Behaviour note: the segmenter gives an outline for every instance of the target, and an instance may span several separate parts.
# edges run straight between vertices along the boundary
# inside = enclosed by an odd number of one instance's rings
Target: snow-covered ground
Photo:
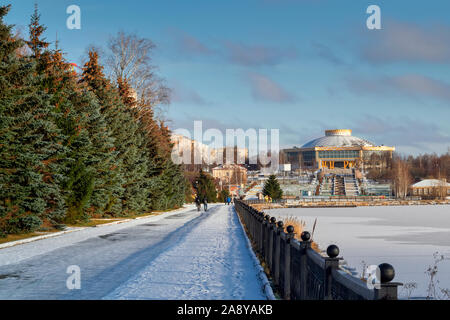
[[[363,266],[363,261],[368,265],[377,265],[384,262],[392,264],[396,271],[395,281],[406,283],[417,282],[417,289],[412,292],[412,297],[426,297],[429,278],[425,273],[428,267],[434,263],[433,253],[438,252],[449,259],[438,264],[438,274],[439,286],[443,288],[450,288],[450,205],[431,205],[429,206],[397,206],[342,208],[303,208],[266,210],[267,214],[275,216],[294,216],[306,222],[306,229],[310,231],[317,217],[317,223],[313,239],[324,249],[330,244],[335,244],[339,246],[341,254],[350,266],[355,267],[361,274]],[[400,297],[406,298],[407,294],[404,289],[399,289]]]
[[[0,299],[267,299],[263,292],[258,267],[254,262],[244,234],[237,217],[230,206],[212,205],[208,212],[198,212],[191,207],[158,216],[135,220],[117,225],[103,226],[83,230],[8,248],[0,249]],[[66,273],[67,267],[73,265],[79,266],[81,273],[81,290],[69,290],[66,285],[66,280],[70,275]]]
[[[109,294],[105,299],[191,299],[195,300],[216,299],[265,299],[260,281],[257,277],[257,271],[256,266],[250,257],[249,249],[246,244],[245,236],[236,215],[230,205],[209,213],[207,218],[190,231],[182,241],[160,255],[145,268],[128,281]]]

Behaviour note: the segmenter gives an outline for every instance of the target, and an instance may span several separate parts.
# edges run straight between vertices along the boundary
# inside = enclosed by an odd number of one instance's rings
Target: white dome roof
[[[343,147],[366,146],[374,146],[374,144],[364,139],[356,137],[351,135],[352,131],[347,129],[338,129],[336,130],[327,130],[325,136],[315,139],[309,142],[302,146],[302,148],[327,147]]]
[[[447,183],[446,181],[435,179],[426,179],[412,185],[414,187],[436,187],[443,186],[450,187],[450,183]]]

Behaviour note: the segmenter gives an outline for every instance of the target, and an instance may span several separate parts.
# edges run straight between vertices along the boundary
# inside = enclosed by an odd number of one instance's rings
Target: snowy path
[[[266,299],[262,291],[257,268],[254,264],[242,230],[237,217],[229,206],[217,205],[210,208],[208,212],[198,212],[191,207],[172,213],[167,213],[157,217],[150,217],[121,224],[88,229],[0,250],[0,299]],[[67,266],[78,265],[81,271],[81,290],[68,290],[65,282],[69,276],[66,272]]]
[[[141,272],[106,297],[106,299],[265,299],[260,282],[256,277],[257,271],[251,259],[250,252],[246,245],[245,237],[236,215],[230,207],[219,206],[217,210],[210,212],[207,218],[202,221],[178,244],[163,253]]]

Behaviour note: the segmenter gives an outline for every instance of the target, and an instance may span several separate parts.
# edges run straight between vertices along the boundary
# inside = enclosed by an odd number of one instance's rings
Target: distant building
[[[239,148],[231,146],[223,148],[213,148],[208,145],[178,134],[171,134],[171,141],[173,144],[173,158],[178,163],[182,163],[190,167],[191,170],[198,170],[198,167],[205,169],[209,166],[216,166],[227,162],[234,163],[241,161],[243,165],[248,157],[248,148]],[[227,154],[229,154],[231,158],[227,160]]]
[[[211,148],[207,145],[178,134],[171,134],[171,141],[174,145],[173,147],[175,151],[174,158],[180,163],[189,164],[191,165],[196,164],[201,165],[205,163],[205,160],[215,159],[216,153],[215,149]],[[200,163],[197,163],[196,159]]]
[[[234,164],[227,164],[221,165],[216,167],[212,169],[212,174],[214,178],[219,179],[222,185],[237,185],[242,186],[246,184],[247,180],[247,169],[242,166]]]
[[[346,129],[338,129],[334,130],[325,130],[325,136],[313,140],[305,144],[300,148],[295,147],[291,149],[286,149],[282,150],[282,155],[284,163],[290,163],[292,166],[292,170],[303,169],[315,169],[326,168],[330,169],[339,168],[367,167],[378,166],[385,166],[387,161],[392,158],[392,154],[395,148],[386,146],[378,146],[364,139],[358,137],[352,136],[352,130]]]
[[[279,167],[279,171],[284,172],[290,172],[291,170],[291,164],[289,163],[285,163],[287,164],[280,164]]]
[[[420,196],[426,198],[446,197],[450,196],[450,183],[448,183],[444,180],[432,179],[427,179],[411,185],[411,194],[415,196]]]

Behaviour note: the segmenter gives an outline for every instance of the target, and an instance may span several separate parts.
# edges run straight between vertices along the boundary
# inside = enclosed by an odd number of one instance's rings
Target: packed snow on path
[[[119,224],[95,227],[11,247],[0,249],[0,299],[100,299],[104,298],[137,299],[265,299],[258,276],[258,269],[253,263],[251,252],[247,245],[245,236],[235,213],[231,211],[231,206],[217,205],[210,205],[210,210],[198,212],[192,205],[176,211],[129,221]],[[65,283],[71,275],[67,273],[68,266],[78,266],[80,270],[81,286],[79,290],[70,290]],[[131,281],[139,276],[139,283]]]
[[[261,281],[258,277],[258,269],[253,259],[242,228],[232,206],[219,206],[207,212],[207,217],[199,222],[181,241],[162,253],[146,267],[132,278],[104,298],[107,299],[237,299],[241,300],[252,299],[258,300],[267,299],[263,292]]]
[[[403,288],[399,287],[399,297],[404,298],[426,298],[430,277],[425,273],[428,267],[434,264],[433,253],[438,252],[448,258],[438,264],[437,280],[439,280],[438,287],[450,290],[450,205],[421,205],[419,206],[384,206],[345,208],[295,208],[266,210],[267,214],[279,217],[294,216],[306,222],[306,230],[310,231],[317,217],[317,222],[314,237],[321,249],[326,249],[329,244],[336,244],[340,249],[340,254],[351,267],[355,268],[358,275],[362,273],[363,265],[377,265],[384,262],[392,264],[397,272],[394,281],[405,283],[417,283],[417,288],[410,293]]]
[[[0,249],[0,299],[100,299],[110,292],[148,264],[151,260],[180,239],[202,216],[202,212],[197,212],[192,205],[181,209],[156,216],[150,216],[112,225],[103,225],[32,242],[11,247]],[[69,266],[79,266],[81,273],[81,290],[69,290],[66,284],[68,277],[67,270]]]
[[[123,232],[124,228],[127,232],[131,228],[139,226],[151,226],[147,223],[156,223],[152,226],[165,225],[164,221],[180,222],[185,223],[199,215],[193,209],[194,205],[186,205],[185,207],[158,215],[153,215],[145,216],[125,222],[106,225],[100,225],[96,227],[78,228],[67,228],[73,231],[55,236],[10,247],[0,248],[0,267],[12,264],[17,264],[25,260],[32,259],[38,256],[48,254],[56,250],[61,249],[65,251],[69,251],[79,243],[99,237],[99,238],[113,234]],[[175,227],[179,224],[171,223]],[[143,243],[142,239],[137,239]],[[174,218],[180,218],[175,221]],[[103,247],[101,244],[97,247]],[[162,220],[162,223],[158,223]]]

